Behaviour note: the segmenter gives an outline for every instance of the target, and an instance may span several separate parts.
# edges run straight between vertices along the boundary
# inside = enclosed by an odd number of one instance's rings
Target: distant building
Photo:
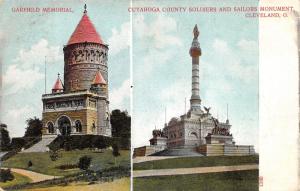
[[[75,30],[71,36],[67,44],[63,47],[64,57],[64,76],[62,80],[59,74],[50,94],[46,94],[42,95],[43,107],[42,122],[43,120],[43,136],[52,135],[82,135],[89,134],[111,136],[111,130],[109,109],[108,86],[108,45],[105,44],[89,18],[85,7],[83,15]]]

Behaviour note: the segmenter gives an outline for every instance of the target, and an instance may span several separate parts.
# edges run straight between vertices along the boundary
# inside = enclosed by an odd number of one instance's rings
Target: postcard
[[[299,169],[299,2],[295,0],[184,0],[147,1],[143,0],[75,1],[14,1],[0,1],[0,142],[0,190],[53,191],[61,190],[176,191],[256,191],[295,191],[300,189]]]

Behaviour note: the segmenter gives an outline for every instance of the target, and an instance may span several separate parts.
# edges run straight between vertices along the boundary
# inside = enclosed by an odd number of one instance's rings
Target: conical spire
[[[52,89],[52,91],[53,93],[62,92],[64,88],[63,89],[63,85],[62,82],[60,78],[60,74],[58,72],[58,76],[56,81]]]
[[[103,42],[100,35],[97,32],[94,26],[89,18],[87,14],[86,5],[85,5],[84,9],[84,13],[82,17],[75,30],[71,36],[67,44],[68,45],[72,44],[88,42],[95,43],[103,44]]]
[[[97,85],[95,84],[106,84],[106,82],[102,75],[100,71],[98,70],[94,78],[93,83],[93,84]]]

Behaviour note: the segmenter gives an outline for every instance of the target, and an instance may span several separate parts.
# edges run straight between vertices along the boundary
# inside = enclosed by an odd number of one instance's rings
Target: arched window
[[[80,121],[78,119],[75,123],[75,126],[76,132],[82,132],[82,125]]]
[[[195,138],[199,138],[198,137],[196,132],[193,132],[189,135]]]
[[[52,122],[48,122],[47,126],[48,130],[48,133],[53,134],[54,132],[54,126]]]

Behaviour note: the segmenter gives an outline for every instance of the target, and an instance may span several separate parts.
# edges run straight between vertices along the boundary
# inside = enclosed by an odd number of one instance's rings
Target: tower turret
[[[194,37],[192,43],[189,53],[192,58],[192,93],[190,101],[190,111],[201,111],[201,101],[199,93],[199,58],[201,55],[201,51],[200,44],[198,41],[199,31],[197,26],[196,24],[193,30]]]
[[[100,95],[105,95],[106,97],[107,93],[107,84],[100,71],[98,71],[95,76],[92,84],[91,85],[91,91],[93,91]]]
[[[60,78],[60,74],[58,72],[58,76],[56,81],[52,89],[52,93],[59,93],[63,92],[64,89],[63,86],[62,82]]]
[[[86,90],[90,89],[91,84],[95,75],[98,70],[100,70],[104,79],[108,84],[108,76],[107,61],[108,47],[103,41],[87,14],[86,5],[82,17],[76,28],[70,38],[67,44],[64,48],[64,79],[65,91],[70,92],[78,90]]]

